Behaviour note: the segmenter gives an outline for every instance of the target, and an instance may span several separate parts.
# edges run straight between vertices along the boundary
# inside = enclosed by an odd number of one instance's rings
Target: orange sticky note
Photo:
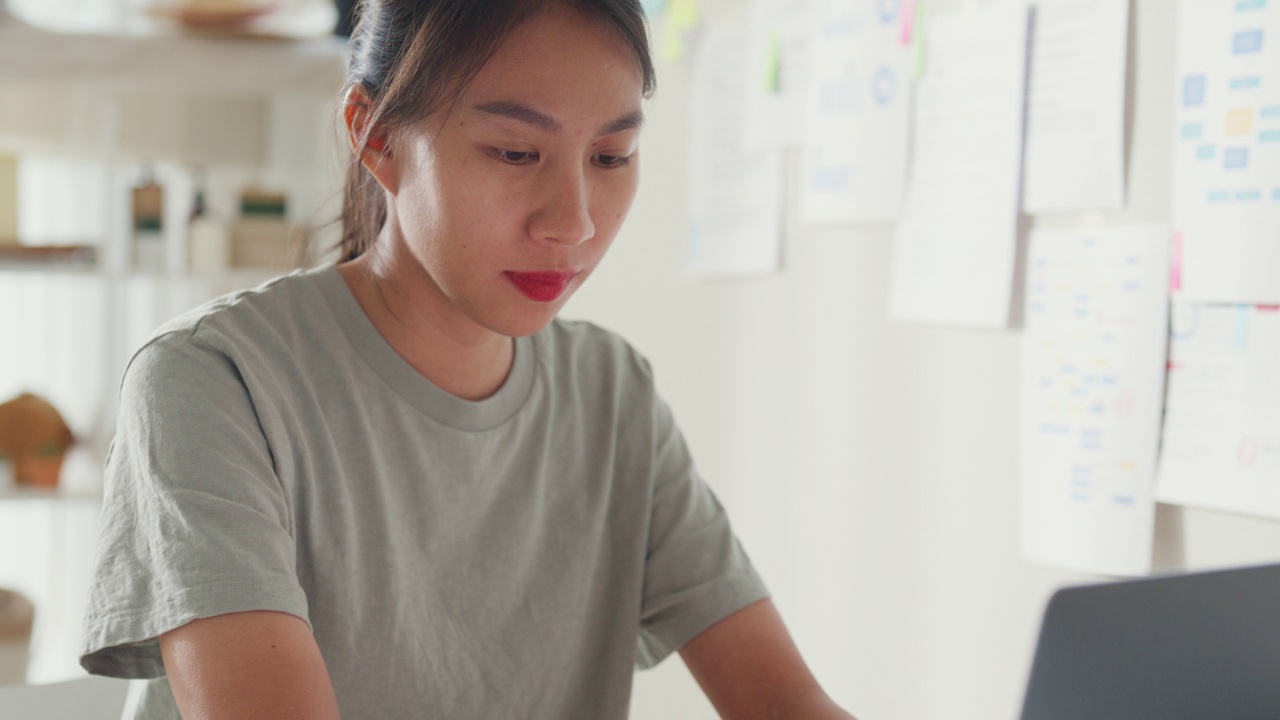
[[[1253,124],[1253,108],[1237,108],[1230,110],[1227,114],[1226,134],[1229,136],[1242,136],[1247,135],[1251,132]]]

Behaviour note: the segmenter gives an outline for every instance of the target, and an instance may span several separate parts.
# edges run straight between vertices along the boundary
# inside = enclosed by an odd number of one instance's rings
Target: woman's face
[[[392,192],[395,214],[403,240],[428,281],[429,296],[447,312],[504,336],[525,336],[544,328],[601,261],[631,206],[638,184],[638,147],[643,77],[632,52],[616,35],[567,8],[556,6],[526,23],[510,35],[464,91],[452,112],[439,112],[396,136],[393,159],[398,179]]]

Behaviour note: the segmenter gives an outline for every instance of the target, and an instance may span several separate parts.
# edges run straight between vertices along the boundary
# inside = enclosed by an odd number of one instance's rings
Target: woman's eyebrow
[[[559,132],[563,126],[557,119],[550,115],[515,101],[493,101],[474,105],[473,109],[489,114],[525,123],[551,134]],[[636,110],[603,125],[597,132],[601,136],[637,128],[643,124],[644,116],[642,111]]]
[[[598,135],[602,136],[633,129],[637,129],[642,126],[644,119],[644,113],[640,110],[636,110],[620,117],[602,126],[598,132]]]
[[[493,101],[475,105],[473,109],[490,114],[518,121],[532,125],[548,133],[556,133],[562,129],[561,123],[553,117],[549,115],[517,102],[511,101]]]

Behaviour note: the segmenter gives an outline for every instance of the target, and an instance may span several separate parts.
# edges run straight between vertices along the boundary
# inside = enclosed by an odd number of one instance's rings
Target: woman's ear
[[[357,83],[349,89],[344,99],[343,116],[347,131],[348,139],[353,151],[358,155],[361,163],[386,191],[394,194],[398,191],[399,178],[393,158],[388,132],[383,128],[369,125],[372,113],[372,102],[363,86]]]

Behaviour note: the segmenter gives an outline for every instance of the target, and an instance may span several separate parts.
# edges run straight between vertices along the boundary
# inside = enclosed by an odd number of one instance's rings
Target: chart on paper
[[[902,0],[820,0],[811,13],[811,52],[805,106],[805,142],[802,151],[800,214],[804,224],[890,223],[897,219],[903,197],[908,145],[911,49],[902,42]]]
[[[1175,149],[1175,170],[1176,290],[1186,299],[1217,302],[1280,303],[1280,31],[1280,2],[1264,0],[1185,0],[1181,3]]]
[[[1178,301],[1174,306],[1171,330],[1168,402],[1157,495],[1161,501],[1280,519],[1280,307],[1249,305],[1204,305]]]

